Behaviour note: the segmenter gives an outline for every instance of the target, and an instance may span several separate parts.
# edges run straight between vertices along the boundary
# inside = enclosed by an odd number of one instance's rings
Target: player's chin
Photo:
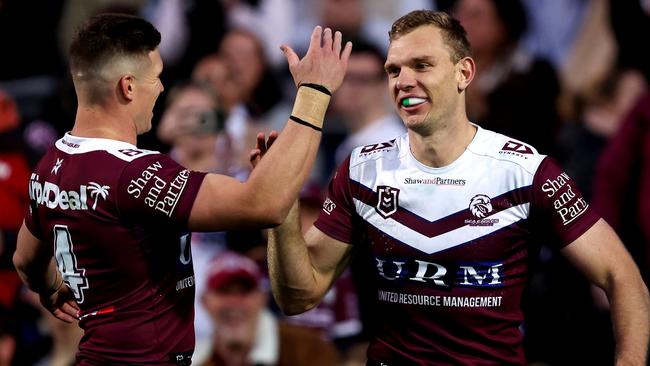
[[[407,128],[412,129],[423,124],[424,118],[426,116],[415,114],[406,114],[401,116],[404,123]]]
[[[138,135],[140,135],[150,131],[152,127],[152,124],[150,119],[147,124],[145,124],[142,126],[140,128],[137,132]]]

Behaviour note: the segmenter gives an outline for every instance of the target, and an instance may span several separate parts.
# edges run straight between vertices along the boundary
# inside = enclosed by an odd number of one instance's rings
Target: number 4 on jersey
[[[71,236],[67,225],[54,225],[54,232],[55,257],[58,269],[61,273],[64,280],[75,296],[75,300],[79,303],[83,303],[84,299],[84,295],[83,290],[88,288],[88,281],[85,275],[85,269],[77,268],[77,260],[73,251],[73,245]]]

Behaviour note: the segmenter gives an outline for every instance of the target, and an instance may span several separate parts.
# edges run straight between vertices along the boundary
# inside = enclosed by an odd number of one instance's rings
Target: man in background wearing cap
[[[228,251],[219,255],[212,261],[208,275],[206,292],[202,296],[203,303],[215,324],[215,330],[210,345],[197,345],[194,361],[195,365],[214,366],[226,365],[233,366],[266,365],[288,366],[299,365],[317,365],[330,366],[336,364],[337,356],[334,346],[322,338],[319,333],[307,328],[278,322],[272,314],[266,309],[267,295],[262,287],[262,274],[258,265],[251,259],[233,252]]]

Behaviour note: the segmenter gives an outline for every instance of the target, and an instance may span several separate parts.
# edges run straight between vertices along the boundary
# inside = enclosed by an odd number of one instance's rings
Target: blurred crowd
[[[10,260],[27,204],[27,186],[33,164],[73,124],[76,102],[65,56],[73,30],[90,16],[104,11],[137,14],[151,21],[162,33],[161,53],[165,66],[161,77],[165,89],[154,112],[153,131],[139,137],[139,147],[164,152],[189,169],[222,173],[245,180],[251,169],[247,158],[258,132],[281,131],[290,113],[295,88],[279,45],[287,43],[302,55],[307,48],[312,27],[317,24],[341,31],[354,45],[346,79],[330,104],[316,168],[300,196],[303,227],[308,228],[320,211],[324,190],[336,167],[355,147],[389,140],[405,131],[388,98],[384,69],[390,23],[408,11],[425,8],[452,12],[467,30],[478,72],[466,96],[469,119],[481,126],[527,142],[560,161],[594,207],[616,229],[639,266],[647,284],[650,277],[650,189],[650,146],[650,49],[643,43],[650,38],[650,0],[406,0],[0,0],[0,195],[0,365],[71,365],[81,333],[78,327],[59,322],[41,308],[33,294],[23,288]],[[196,276],[196,365],[365,365],[365,337],[374,316],[362,263],[352,263],[318,307],[298,316],[282,316],[272,298],[266,268],[266,232],[193,233],[192,246]],[[539,255],[535,256],[523,329],[528,360],[535,365],[611,365],[614,349],[607,300],[557,253],[538,242]]]

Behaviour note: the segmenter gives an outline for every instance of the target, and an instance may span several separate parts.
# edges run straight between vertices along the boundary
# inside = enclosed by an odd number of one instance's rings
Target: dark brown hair
[[[442,36],[445,43],[449,48],[452,60],[455,63],[464,57],[471,56],[470,44],[467,38],[467,33],[458,20],[443,12],[427,10],[415,10],[401,17],[394,22],[389,32],[389,41],[393,41],[404,35],[409,33],[419,27],[431,25],[439,28],[442,32]]]
[[[70,68],[73,78],[91,82],[99,77],[102,69],[117,56],[146,57],[148,53],[156,49],[160,42],[161,36],[157,29],[149,22],[141,18],[132,15],[113,13],[107,13],[94,16],[84,23],[77,32],[72,42],[69,50],[70,58]]]

